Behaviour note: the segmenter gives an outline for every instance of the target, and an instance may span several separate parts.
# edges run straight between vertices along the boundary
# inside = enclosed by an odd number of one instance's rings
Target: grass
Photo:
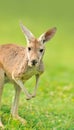
[[[74,128],[74,107],[73,109],[74,103],[74,85],[73,87],[74,79],[74,72],[61,66],[58,67],[54,67],[54,71],[52,67],[50,72],[46,71],[44,75],[41,78],[41,79],[38,91],[37,96],[36,98],[29,101],[27,101],[25,100],[25,96],[22,92],[21,94],[19,110],[19,115],[27,120],[27,124],[26,125],[22,125],[19,121],[13,120],[10,114],[10,110],[12,98],[14,94],[14,90],[11,84],[6,84],[5,87],[3,96],[2,115],[2,119],[5,126],[5,130],[27,130],[66,130],[73,130]],[[34,78],[32,79],[30,79],[26,84],[27,87],[30,92],[33,90],[33,86],[34,84],[33,82]]]

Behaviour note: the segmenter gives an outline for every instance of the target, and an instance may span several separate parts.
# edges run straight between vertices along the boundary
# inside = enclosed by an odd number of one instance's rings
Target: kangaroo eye
[[[28,47],[28,51],[31,51],[31,47]]]
[[[41,54],[43,51],[43,49],[40,49]]]

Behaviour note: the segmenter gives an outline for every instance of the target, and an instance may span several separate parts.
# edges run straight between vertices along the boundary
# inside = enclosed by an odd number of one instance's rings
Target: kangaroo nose
[[[36,60],[32,60],[32,64],[34,67],[37,63],[37,61]]]

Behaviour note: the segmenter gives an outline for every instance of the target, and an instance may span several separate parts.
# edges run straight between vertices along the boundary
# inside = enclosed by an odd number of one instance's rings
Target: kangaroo
[[[26,121],[20,117],[18,115],[18,108],[19,98],[21,90],[23,91],[26,96],[27,101],[28,100],[36,96],[36,94],[40,77],[40,76],[44,71],[44,67],[42,59],[45,52],[45,43],[51,39],[54,35],[56,31],[56,29],[55,27],[51,29],[50,29],[44,33],[38,38],[35,38],[33,34],[32,34],[30,30],[21,23],[20,22],[20,26],[26,38],[27,42],[27,46],[25,47],[14,44],[10,44],[0,45],[0,110],[1,108],[1,100],[3,89],[4,83],[10,82],[14,84],[15,92],[14,100],[12,105],[11,112],[12,116],[17,119],[24,123],[26,123]],[[36,83],[33,94],[28,93],[28,92],[24,84],[27,80],[33,76],[34,74],[36,78]],[[3,125],[1,121],[1,114],[0,116],[0,127],[3,127]]]

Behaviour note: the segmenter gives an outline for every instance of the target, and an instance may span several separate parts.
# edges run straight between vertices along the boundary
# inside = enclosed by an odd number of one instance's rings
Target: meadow
[[[28,2],[27,0],[16,1],[12,1],[6,0],[8,1],[0,1],[0,44],[13,43],[18,44],[24,46],[26,45],[26,41],[24,36],[19,26],[19,21],[21,20],[35,35],[37,37],[45,31],[50,28],[54,26],[58,27],[57,28],[57,32],[55,36],[50,42],[46,43],[46,51],[44,57],[45,72],[44,73],[41,77],[37,94],[36,98],[32,99],[33,100],[26,101],[25,96],[22,91],[20,98],[19,111],[19,115],[28,121],[26,125],[22,124],[18,121],[12,118],[10,112],[11,107],[12,103],[12,99],[14,95],[14,89],[12,84],[5,84],[4,89],[2,100],[2,111],[1,109],[2,120],[4,124],[5,128],[5,130],[74,130],[74,14],[73,16],[74,10],[74,6],[73,8],[74,3],[73,0],[67,1],[68,0],[63,0],[60,2],[59,0],[53,1],[45,0],[47,1],[39,0],[35,1],[33,0]],[[28,91],[32,92],[34,87],[35,81],[34,77],[33,77],[25,83],[26,86],[28,90]]]

